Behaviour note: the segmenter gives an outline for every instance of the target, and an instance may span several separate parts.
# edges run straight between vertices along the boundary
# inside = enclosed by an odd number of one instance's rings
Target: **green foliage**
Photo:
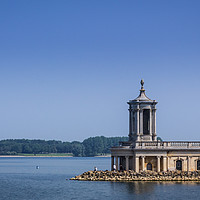
[[[42,140],[35,140],[19,139],[15,139],[1,140],[0,143],[0,155],[10,155],[31,154],[35,155],[40,154],[54,154],[52,153],[58,154],[67,153],[72,154],[75,156],[94,156],[102,154],[106,154],[110,153],[110,148],[113,146],[118,146],[120,140],[121,141],[126,141],[129,139],[126,137],[112,137],[108,138],[103,136],[99,136],[95,137],[91,137],[87,139],[86,139],[82,142],[75,141],[71,142],[64,142],[52,140],[48,141]]]
[[[98,136],[96,137],[91,137],[83,141],[83,144],[85,148],[85,155],[88,156],[95,156],[100,154],[103,153],[103,154],[110,153],[110,148],[114,146],[118,146],[120,140],[121,141],[126,141],[129,139],[126,137],[112,137],[108,138],[103,136]]]

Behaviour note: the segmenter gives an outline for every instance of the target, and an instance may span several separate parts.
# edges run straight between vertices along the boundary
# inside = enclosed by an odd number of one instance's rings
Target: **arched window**
[[[197,170],[200,170],[200,160],[198,160],[197,163]]]
[[[153,164],[149,163],[147,165],[147,170],[152,170],[152,165]]]
[[[181,160],[177,160],[176,163],[176,169],[178,170],[182,170],[182,161]]]

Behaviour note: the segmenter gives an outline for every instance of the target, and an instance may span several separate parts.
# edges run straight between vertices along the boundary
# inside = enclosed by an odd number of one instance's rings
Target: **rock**
[[[158,172],[160,173],[149,171],[141,171],[140,173],[136,173],[136,172],[131,170],[127,171],[111,171],[105,170],[107,171],[91,171],[85,172],[82,174],[71,178],[70,180],[90,181],[199,181],[200,183],[200,175],[198,171],[194,172],[184,172],[178,171]]]

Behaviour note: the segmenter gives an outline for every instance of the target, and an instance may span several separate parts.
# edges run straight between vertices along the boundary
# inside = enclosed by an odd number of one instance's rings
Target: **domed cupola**
[[[144,86],[143,88],[144,82],[143,78],[140,83],[141,83],[141,87],[139,96],[135,99],[133,100],[136,101],[152,101],[150,102],[154,101],[152,100],[146,96]]]
[[[145,81],[141,80],[141,87],[139,96],[135,99],[128,102],[129,106],[129,140],[132,141],[155,141],[157,140],[156,131],[156,106],[157,102],[154,100],[152,100],[146,96],[144,87],[144,82]]]

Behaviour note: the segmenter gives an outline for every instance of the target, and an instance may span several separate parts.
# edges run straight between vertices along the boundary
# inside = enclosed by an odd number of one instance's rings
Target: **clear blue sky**
[[[89,0],[1,0],[0,5],[0,139],[15,138],[42,139],[53,139],[65,141],[82,140],[88,137],[100,135],[109,136],[128,136],[128,106],[125,102],[138,96],[140,87],[140,78],[144,79],[147,96],[158,101],[157,112],[157,129],[158,135],[165,140],[200,140],[200,102],[200,0],[175,0],[162,1],[158,0],[101,0],[97,1]]]

